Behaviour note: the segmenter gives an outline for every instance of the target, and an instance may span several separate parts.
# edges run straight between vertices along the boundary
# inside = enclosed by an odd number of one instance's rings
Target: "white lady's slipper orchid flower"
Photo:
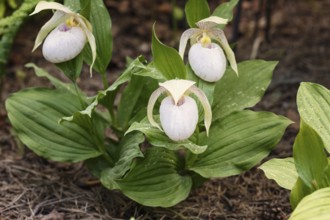
[[[35,9],[30,15],[33,15],[43,10],[50,9],[55,10],[55,12],[51,19],[42,27],[38,34],[32,51],[36,50],[42,43],[44,40],[42,51],[45,59],[53,63],[61,63],[75,58],[83,49],[88,40],[92,53],[92,63],[90,69],[90,73],[92,73],[92,68],[96,58],[96,44],[95,39],[92,33],[92,27],[89,21],[84,17],[61,4],[54,2],[39,1]]]
[[[171,80],[158,84],[161,86],[156,90],[154,91],[150,97],[147,109],[147,116],[150,124],[164,131],[169,138],[174,141],[179,141],[188,139],[195,131],[198,121],[198,108],[194,99],[188,96],[191,93],[197,97],[201,103],[204,109],[204,122],[207,134],[208,134],[212,119],[212,114],[211,107],[206,96],[205,95],[202,90],[195,86],[195,82],[187,80],[175,79],[176,80]],[[160,119],[161,127],[156,123],[153,117],[153,109],[156,102],[160,95],[165,92],[167,92],[168,96],[162,100],[159,112],[160,114]]]
[[[226,56],[228,60],[232,69],[238,74],[236,61],[234,53],[230,47],[228,42],[223,31],[219,28],[217,28],[217,24],[226,24],[228,20],[215,16],[211,16],[196,23],[198,28],[192,28],[185,31],[180,38],[179,53],[183,59],[185,49],[188,41],[190,39],[192,45],[188,54],[189,63],[195,74],[205,81],[212,82],[218,81],[223,75],[226,69]],[[212,39],[218,42],[220,46],[214,43],[212,43]]]

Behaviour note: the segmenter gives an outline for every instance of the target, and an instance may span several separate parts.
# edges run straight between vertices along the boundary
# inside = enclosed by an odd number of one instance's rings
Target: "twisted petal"
[[[72,10],[65,6],[59,3],[53,2],[40,1],[36,6],[34,11],[30,14],[30,16],[38,13],[43,10],[52,9],[52,10],[61,11],[66,14],[70,14],[71,15],[75,14]]]
[[[202,105],[204,110],[204,122],[206,130],[206,131],[207,137],[209,133],[209,129],[212,121],[212,112],[211,107],[205,94],[204,93],[204,92],[194,85],[190,87],[189,91],[194,94],[198,98]]]
[[[216,16],[211,16],[209,17],[204,19],[197,22],[196,25],[200,28],[206,30],[210,30],[217,26],[217,25],[222,24],[226,24],[228,23],[228,19],[226,19]]]
[[[175,80],[171,80],[158,84],[162,87],[165,88],[168,93],[170,94],[174,101],[175,106],[178,102],[189,89],[191,87],[196,83],[193,81],[188,80],[174,79]]]
[[[193,28],[189,29],[183,32],[183,34],[181,35],[179,47],[179,53],[182,59],[183,59],[185,50],[187,43],[188,40],[194,35],[201,32],[201,30],[197,28]]]
[[[90,74],[92,77],[92,69],[94,65],[95,60],[97,55],[96,48],[96,43],[94,35],[92,33],[92,27],[88,20],[85,18],[79,15],[76,19],[81,26],[87,37],[88,41],[89,44],[91,49],[92,55],[92,63],[90,67]]]
[[[165,88],[161,87],[160,87],[152,93],[149,99],[147,109],[147,117],[151,125],[156,127],[162,131],[161,127],[156,123],[153,117],[153,109],[156,102],[159,97],[162,93],[166,91]]]
[[[223,31],[224,30],[218,29],[216,29],[209,32],[210,37],[218,41],[225,52],[228,60],[232,69],[234,70],[237,75],[238,75],[238,71],[237,66],[235,55],[230,46],[227,40]]]
[[[60,24],[64,22],[68,17],[69,16],[60,11],[56,11],[50,20],[44,25],[43,25],[36,38],[34,46],[32,51],[33,51],[42,44],[43,40],[46,38],[50,31],[51,31]]]

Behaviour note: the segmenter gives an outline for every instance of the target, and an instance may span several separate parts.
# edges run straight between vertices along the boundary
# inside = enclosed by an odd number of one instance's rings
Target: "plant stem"
[[[102,78],[103,85],[104,89],[107,89],[109,86],[106,75],[106,72],[105,71],[100,73]]]
[[[80,92],[79,91],[78,86],[76,82],[73,82],[76,94],[78,97],[82,108],[84,108],[86,105],[82,97],[81,96]]]

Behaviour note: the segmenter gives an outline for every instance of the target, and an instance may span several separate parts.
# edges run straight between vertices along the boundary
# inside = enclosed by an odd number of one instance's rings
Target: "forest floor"
[[[36,34],[42,23],[35,18],[31,18],[17,35],[6,71],[0,105],[0,220],[19,219],[40,219],[44,220],[63,219],[128,219],[132,217],[138,219],[287,219],[291,212],[289,201],[289,191],[280,188],[274,181],[268,180],[260,169],[256,168],[237,176],[227,178],[210,180],[200,187],[192,191],[186,200],[171,208],[152,208],[142,206],[128,199],[119,192],[107,190],[100,185],[84,188],[81,183],[92,177],[81,163],[75,164],[58,163],[43,159],[21,145],[12,135],[13,133],[4,108],[4,101],[9,94],[29,86],[50,86],[46,80],[35,77],[31,70],[24,68],[25,63],[33,62],[61,78],[65,79],[54,66],[45,62],[39,50],[30,54]],[[258,31],[255,35],[255,15],[257,11],[256,1],[244,1],[239,36],[236,47],[236,54],[238,61],[254,58],[279,61],[271,84],[262,100],[254,109],[262,111],[270,111],[287,117],[296,122],[288,128],[281,142],[266,160],[276,157],[282,158],[292,156],[292,145],[299,128],[299,117],[296,105],[296,95],[300,82],[305,81],[318,83],[330,89],[330,0],[282,1],[278,0],[273,10],[271,28],[269,32],[269,43],[265,37],[265,16],[261,14]],[[125,66],[125,57],[135,57],[142,54],[150,59],[151,27],[155,20],[157,33],[160,39],[168,45],[177,46],[180,34],[186,27],[184,22],[178,22],[178,30],[174,31],[171,20],[171,1],[154,1],[150,0],[132,1],[127,0],[119,1],[107,0],[106,2],[112,17],[114,42],[113,58],[108,71],[109,81],[112,83]],[[86,67],[86,74],[82,75],[79,84],[90,94],[94,94],[101,86],[101,81],[96,74],[91,80]],[[226,31],[230,40],[231,26]],[[212,9],[215,3],[220,1],[210,1]],[[182,6],[182,1],[178,1],[178,6]]]

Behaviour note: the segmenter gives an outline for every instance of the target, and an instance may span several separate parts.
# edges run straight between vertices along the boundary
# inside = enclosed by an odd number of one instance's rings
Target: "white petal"
[[[196,43],[190,48],[188,56],[189,62],[191,67],[197,76],[206,81],[211,82],[215,82],[219,80],[223,75],[226,69],[226,58],[223,51],[219,45],[212,43],[207,47],[203,47],[201,43]]]
[[[198,110],[197,105],[193,98],[186,96],[184,96],[183,104],[179,105],[175,105],[173,101],[172,97],[168,96],[161,102],[160,111],[160,118],[161,124],[165,133],[171,140],[178,141],[185,140],[189,138],[195,131],[198,120]]]
[[[200,89],[194,85],[190,88],[190,92],[192,92],[198,99],[201,103],[203,107],[204,113],[204,121],[207,137],[209,133],[209,129],[211,125],[212,119],[212,110],[209,102],[204,92]]]
[[[183,33],[180,38],[179,51],[179,53],[182,59],[183,59],[185,50],[187,43],[187,42],[191,37],[197,33],[201,32],[201,30],[196,28],[192,28],[190,29],[189,29],[183,32]]]
[[[153,117],[153,112],[154,106],[157,100],[162,93],[166,91],[165,90],[163,87],[160,87],[152,93],[149,99],[147,107],[147,117],[149,121],[149,122],[152,126],[156,127],[161,130],[162,130],[160,126],[156,123]]]
[[[189,89],[190,87],[196,83],[196,82],[188,80],[176,79],[172,80],[170,80],[163,83],[159,83],[159,85],[167,90],[172,97],[176,105],[178,102],[184,95]]]
[[[72,59],[78,55],[82,51],[87,40],[84,31],[79,27],[72,27],[64,31],[63,28],[65,29],[65,24],[61,24],[48,35],[44,42],[42,50],[44,55],[45,59],[53,63],[59,63],[67,61]]]
[[[92,62],[90,66],[90,76],[92,76],[92,69],[94,65],[96,58],[97,54],[96,43],[94,35],[92,33],[92,27],[89,21],[85,18],[81,16],[79,16],[75,18],[79,23],[84,31],[86,36],[87,36],[88,42],[91,49],[92,55]]]

